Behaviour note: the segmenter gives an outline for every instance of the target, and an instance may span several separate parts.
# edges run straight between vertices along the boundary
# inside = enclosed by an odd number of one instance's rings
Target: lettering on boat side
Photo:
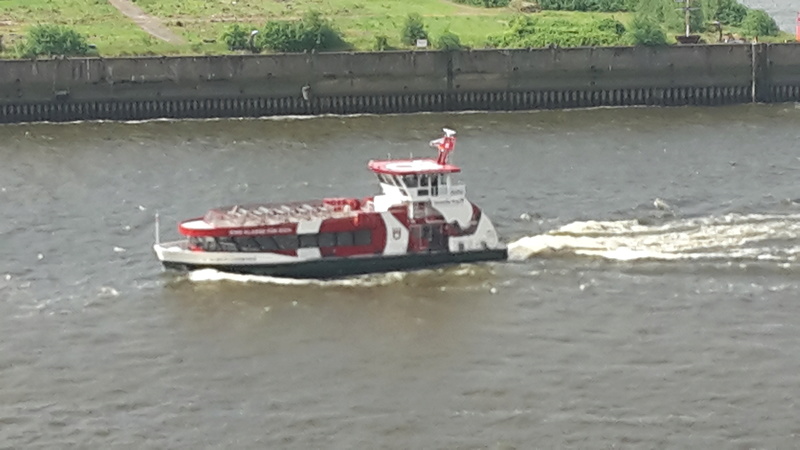
[[[392,229],[392,235],[394,240],[396,240],[400,239],[401,235],[401,229],[396,227]]]
[[[294,232],[293,228],[283,227],[277,228],[264,228],[242,229],[232,229],[228,231],[229,236],[252,236],[256,235],[277,234],[289,234]]]

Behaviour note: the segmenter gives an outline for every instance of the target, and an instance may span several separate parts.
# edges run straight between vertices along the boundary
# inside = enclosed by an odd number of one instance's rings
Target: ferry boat
[[[443,137],[429,143],[438,150],[438,158],[372,160],[367,166],[377,178],[381,190],[380,194],[364,198],[325,198],[320,200],[283,203],[237,205],[209,210],[203,217],[189,219],[178,224],[178,231],[185,239],[160,243],[157,219],[154,252],[167,269],[190,270],[210,268],[225,272],[283,277],[328,279],[372,273],[412,270],[454,264],[507,259],[507,248],[499,239],[494,226],[485,213],[466,198],[465,186],[456,182],[454,175],[462,170],[448,161],[449,154],[455,149],[456,131],[445,128]]]

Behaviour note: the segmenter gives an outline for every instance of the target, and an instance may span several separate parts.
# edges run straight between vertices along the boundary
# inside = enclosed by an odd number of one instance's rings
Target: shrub
[[[611,32],[617,35],[617,36],[621,36],[625,34],[626,30],[625,26],[620,22],[614,19],[610,18],[606,18],[600,20],[597,24],[597,28],[601,31]]]
[[[458,3],[466,4],[474,6],[485,7],[489,8],[500,7],[504,7],[509,5],[510,0],[454,0]]]
[[[632,23],[626,36],[628,43],[633,45],[654,46],[661,46],[666,45],[666,35],[664,32],[654,20],[639,16],[637,16]]]
[[[51,56],[57,55],[72,56],[83,56],[89,53],[90,47],[84,36],[74,30],[67,27],[56,25],[38,25],[31,28],[26,37],[25,41],[22,45],[21,52],[24,57],[33,57],[42,55]]]
[[[374,50],[377,51],[385,51],[390,49],[390,47],[388,41],[388,37],[384,35],[379,35],[375,37],[375,41]]]
[[[623,0],[539,0],[539,4],[543,10],[558,10],[577,11],[610,12],[627,11],[628,7]]]
[[[344,42],[339,32],[332,26],[328,20],[323,18],[319,12],[313,11],[306,14],[302,19],[293,21],[271,21],[266,24],[264,29],[258,36],[258,45],[280,52],[299,52],[315,50],[329,50],[344,46]]]
[[[742,22],[742,28],[744,33],[749,36],[774,36],[778,34],[779,29],[774,19],[769,16],[764,10],[750,10]]]
[[[449,31],[445,31],[438,39],[436,43],[436,48],[442,50],[449,50],[447,51],[459,50],[463,48],[460,39],[456,34]]]
[[[238,24],[234,24],[223,33],[222,38],[228,49],[232,51],[239,50],[245,50],[249,48],[249,34],[246,29]]]
[[[505,48],[545,47],[553,45],[564,47],[587,46],[603,46],[619,44],[620,37],[616,32],[616,26],[610,27],[615,31],[608,31],[609,23],[605,21],[597,21],[582,25],[578,25],[571,21],[560,19],[554,19],[546,20],[529,16],[516,16],[510,21],[506,30],[502,34],[490,36],[487,43],[491,46]]]
[[[415,45],[416,41],[420,39],[428,39],[428,34],[425,28],[422,17],[416,13],[410,13],[406,19],[402,30],[401,41],[403,44],[410,45]]]

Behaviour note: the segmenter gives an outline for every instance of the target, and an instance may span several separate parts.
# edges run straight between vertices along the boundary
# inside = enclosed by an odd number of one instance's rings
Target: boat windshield
[[[418,175],[416,174],[412,174],[410,175],[406,175],[403,177],[403,181],[406,187],[411,187],[409,188],[417,187],[419,184]]]

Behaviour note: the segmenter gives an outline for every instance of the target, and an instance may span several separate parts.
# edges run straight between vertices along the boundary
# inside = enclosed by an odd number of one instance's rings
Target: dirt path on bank
[[[177,35],[170,30],[157,18],[146,14],[141,8],[134,4],[129,0],[109,0],[109,3],[126,16],[132,19],[138,26],[151,35],[161,40],[175,44],[182,44],[185,42],[183,38]]]

